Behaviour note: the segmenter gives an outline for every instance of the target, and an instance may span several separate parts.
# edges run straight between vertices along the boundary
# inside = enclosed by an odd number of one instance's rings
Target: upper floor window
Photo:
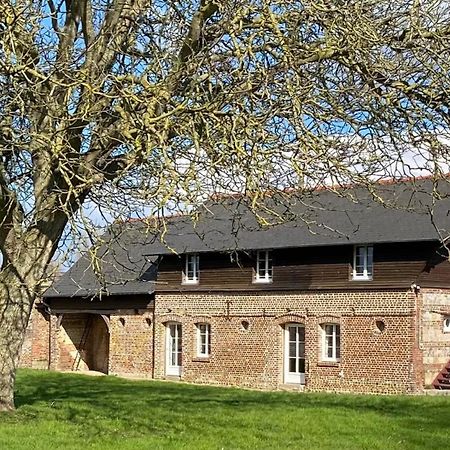
[[[199,254],[185,254],[185,268],[183,274],[183,283],[188,284],[197,284],[199,281]]]
[[[353,274],[353,279],[358,280],[368,280],[372,279],[373,275],[373,245],[359,245],[354,247]]]
[[[338,324],[327,323],[322,325],[322,360],[327,361],[340,361],[340,325]]]
[[[262,251],[257,251],[255,273],[255,282],[259,282],[266,283],[271,282],[273,278],[273,266],[272,255],[270,250],[260,250]]]
[[[202,357],[206,357],[210,356],[211,352],[211,328],[210,324],[206,323],[198,323],[197,326],[197,356]]]

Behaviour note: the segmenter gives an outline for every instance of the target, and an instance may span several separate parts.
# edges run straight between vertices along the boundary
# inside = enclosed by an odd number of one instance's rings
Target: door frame
[[[168,376],[181,376],[182,372],[182,350],[183,346],[182,325],[180,322],[172,321],[165,324],[165,374]],[[173,350],[172,343],[173,345],[173,339],[171,333],[171,327],[175,327],[175,350],[178,354],[178,344],[181,339],[181,361],[181,365],[172,365],[171,362]],[[179,340],[179,333],[181,336]]]
[[[301,323],[285,323],[283,331],[283,342],[284,364],[283,377],[284,383],[289,384],[296,384],[305,385],[305,374],[306,368],[304,372],[290,372],[289,369],[290,347],[289,329],[294,326],[297,330],[302,327],[305,332],[305,325]],[[306,336],[303,341],[303,348],[304,346],[303,357],[299,354],[299,345],[302,341],[296,339],[296,358],[304,360],[306,365],[306,354],[305,350],[306,340]],[[298,330],[296,333],[296,338],[298,335]]]

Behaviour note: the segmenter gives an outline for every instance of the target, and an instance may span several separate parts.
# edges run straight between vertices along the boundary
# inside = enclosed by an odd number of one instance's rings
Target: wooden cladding
[[[374,267],[373,280],[352,280],[353,245],[273,250],[273,281],[269,283],[254,283],[255,253],[242,252],[236,253],[210,253],[200,254],[199,263],[199,283],[195,285],[182,285],[182,269],[184,260],[182,256],[164,256],[159,266],[156,291],[175,291],[252,290],[256,291],[279,290],[364,289],[379,288],[407,288],[416,283],[436,249],[436,243],[421,242],[415,243],[378,244],[374,246]],[[446,285],[450,284],[448,277]]]

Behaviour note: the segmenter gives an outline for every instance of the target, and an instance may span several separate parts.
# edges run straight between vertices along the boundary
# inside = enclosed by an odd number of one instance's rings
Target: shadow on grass
[[[72,374],[23,370],[18,373],[16,400],[18,411],[27,411],[29,417],[45,415],[60,421],[83,424],[97,433],[106,433],[109,429],[102,421],[114,422],[114,427],[164,433],[168,423],[172,427],[197,427],[200,418],[207,414],[208,421],[215,427],[221,427],[225,421],[235,420],[237,425],[249,414],[257,414],[263,421],[268,417],[277,417],[277,413],[300,415],[315,411],[322,411],[337,415],[354,414],[368,415],[373,414],[398,424],[399,429],[425,430],[429,433],[439,433],[448,428],[450,416],[450,397],[445,398],[414,396],[367,396],[254,391],[153,381],[131,381],[113,377],[94,377]]]

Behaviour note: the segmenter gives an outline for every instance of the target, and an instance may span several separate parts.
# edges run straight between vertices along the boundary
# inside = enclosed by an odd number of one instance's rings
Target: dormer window
[[[185,268],[183,274],[183,284],[199,284],[199,254],[185,254]]]
[[[262,250],[257,252],[256,259],[255,276],[254,281],[258,283],[268,283],[272,282],[273,276],[273,266],[272,255],[270,250]]]
[[[354,247],[353,270],[352,276],[353,280],[371,280],[373,277],[373,245],[358,245]]]

